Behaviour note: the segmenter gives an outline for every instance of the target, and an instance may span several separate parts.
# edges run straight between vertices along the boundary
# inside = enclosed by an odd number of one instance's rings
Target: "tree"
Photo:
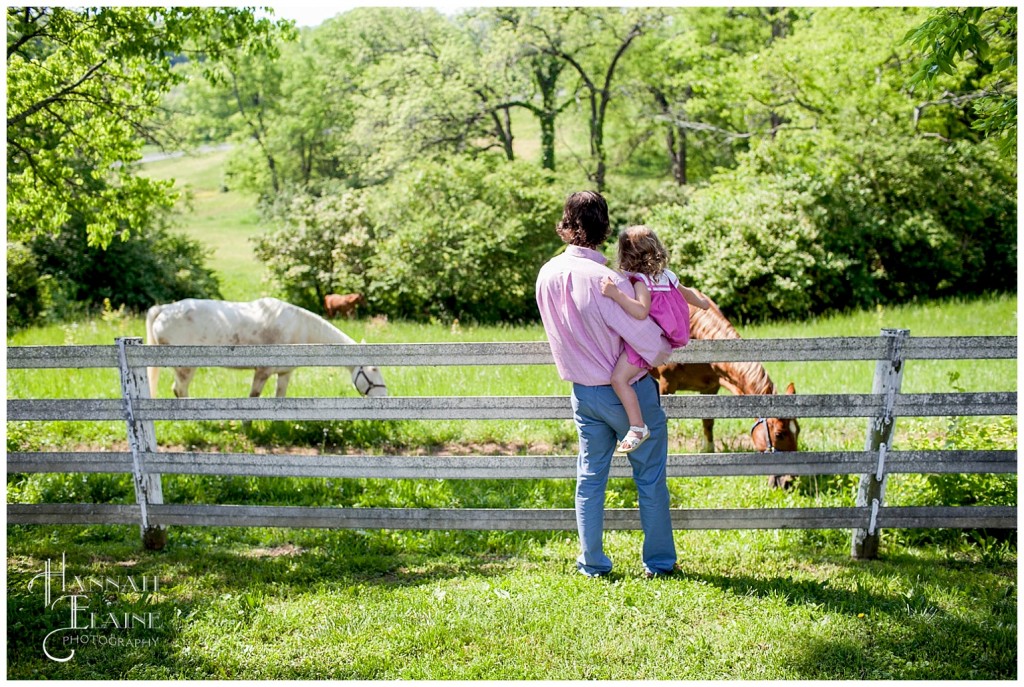
[[[114,241],[105,248],[89,245],[84,226],[64,229],[58,236],[40,235],[32,239],[31,246],[41,276],[48,278],[47,304],[64,317],[74,304],[84,304],[88,307],[101,307],[106,300],[115,308],[123,306],[140,313],[155,303],[168,302],[188,297],[203,298],[221,298],[219,280],[206,263],[210,252],[197,241],[179,233],[171,231],[161,222],[141,233],[136,233],[123,240]]]
[[[906,34],[903,42],[922,50],[918,69],[909,80],[910,85],[921,84],[929,88],[941,90],[941,95],[936,99],[919,104],[915,109],[915,123],[919,123],[926,108],[948,106],[962,111],[960,118],[982,136],[995,138],[1004,154],[1016,153],[1017,124],[1016,65],[1016,7],[937,8],[926,21]]]
[[[316,312],[321,310],[325,295],[332,293],[366,292],[368,264],[376,244],[373,226],[367,211],[367,190],[361,189],[332,188],[318,198],[302,192],[278,198],[270,212],[275,229],[254,238],[254,250],[258,258],[267,267],[269,280],[277,293],[290,302]]]
[[[534,33],[530,43],[543,54],[563,60],[579,79],[580,87],[587,99],[587,121],[592,169],[587,172],[599,192],[605,188],[607,156],[604,138],[605,123],[609,104],[613,96],[612,83],[619,63],[633,42],[661,15],[657,10],[634,9],[625,11],[614,9],[571,8],[550,10],[561,27],[558,33],[536,23],[529,26]],[[573,49],[567,41],[568,36],[583,42],[581,48]]]
[[[520,89],[509,92],[501,105],[505,112],[514,107],[529,110],[536,118],[540,127],[541,163],[543,168],[552,171],[556,170],[555,142],[556,120],[561,113],[574,103],[575,93],[559,94],[560,78],[567,64],[561,59],[538,48],[529,36],[538,32],[537,26],[546,20],[540,8],[499,8],[481,14],[485,21],[492,23],[496,43],[504,47],[509,56],[505,71],[512,74],[523,73],[528,75]],[[557,30],[557,21],[549,22],[550,28],[540,29],[549,34]],[[525,84],[532,83],[532,89]]]
[[[270,19],[256,19],[250,10],[227,8],[175,7],[106,7],[79,9],[56,7],[11,7],[7,9],[8,46],[7,57],[8,102],[7,115],[8,236],[25,240],[41,233],[59,233],[64,226],[82,225],[90,245],[107,246],[114,237],[145,231],[160,211],[174,204],[173,182],[158,182],[137,174],[131,164],[140,158],[143,141],[161,141],[161,134],[151,127],[161,97],[183,78],[171,68],[175,59],[203,60],[209,65],[240,44],[271,53],[275,50]]]
[[[765,8],[708,8],[676,9],[639,41],[625,66],[630,99],[635,104],[627,116],[644,131],[662,133],[668,170],[680,186],[709,176],[715,168],[735,166],[735,154],[747,148],[747,143],[761,124],[744,118],[744,106],[749,97],[750,61],[771,43],[771,25],[760,17]]]
[[[330,29],[336,36],[332,39],[352,47],[359,70],[357,94],[353,97],[358,113],[351,135],[369,154],[364,156],[365,175],[376,183],[386,180],[406,164],[423,157],[475,154],[500,146],[508,156],[511,152],[511,126],[501,120],[489,74],[484,70],[485,60],[470,32],[436,10],[405,8],[365,8],[344,13]]]

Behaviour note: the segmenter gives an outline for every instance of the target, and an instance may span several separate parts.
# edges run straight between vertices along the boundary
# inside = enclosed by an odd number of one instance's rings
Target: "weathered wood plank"
[[[97,368],[101,367],[118,368],[117,352],[115,345],[74,345],[70,346],[29,346],[7,347],[7,369]]]
[[[1017,392],[968,392],[966,393],[944,393],[898,394],[895,399],[895,416],[902,417],[969,416],[1015,416],[1017,412]]]
[[[259,346],[142,346],[130,356],[132,366],[187,367],[252,367],[262,365],[294,364],[298,366],[346,366],[373,364],[380,366],[457,365],[515,365],[554,364],[547,341],[529,342],[436,343],[420,344],[314,344]],[[714,340],[696,340],[673,354],[672,361],[685,363],[730,362],[877,360],[887,355],[886,343],[880,337],[820,337],[816,338]],[[982,336],[978,337],[911,337],[902,351],[904,359],[1012,359],[1017,357],[1016,336]],[[118,365],[114,346],[22,346],[8,348],[8,369],[114,367]]]
[[[65,420],[98,421],[124,421],[123,403],[122,399],[7,399],[7,420],[30,421]]]
[[[930,507],[884,507],[880,509],[878,527],[883,528],[955,528],[962,529],[985,528],[998,528],[1015,529],[1017,525],[1017,508],[1013,506],[972,506],[968,507],[932,506]]]
[[[153,522],[166,526],[290,527],[315,528],[449,530],[576,530],[575,515],[573,509],[428,509],[350,508],[163,504],[151,506]],[[778,509],[672,509],[673,528],[682,530],[735,529],[849,529],[865,523],[870,514],[867,508],[782,508]],[[878,526],[885,528],[936,528],[1016,527],[1016,508],[1008,507],[921,507],[881,508]],[[138,505],[86,504],[7,504],[9,524],[135,524],[139,518]],[[610,530],[636,530],[641,528],[636,509],[608,509],[605,513],[605,527]]]
[[[141,455],[147,470],[155,473],[276,477],[416,479],[575,479],[575,457],[570,455],[514,456],[459,456],[335,455],[160,452]],[[856,474],[876,469],[877,453],[848,451],[830,452],[687,454],[669,454],[667,462],[668,477],[726,476]],[[886,472],[891,473],[991,473],[1012,474],[1017,472],[1017,451],[890,451],[886,457]],[[13,452],[7,456],[7,473],[67,472],[72,473],[123,473],[132,471],[131,453],[123,452]],[[615,456],[610,476],[627,478],[632,475],[627,457]]]
[[[138,420],[348,420],[513,419],[572,419],[569,398],[561,396],[518,396],[514,397],[390,397],[376,398],[334,397],[312,398],[236,398],[138,399],[134,412]],[[828,417],[871,417],[878,411],[882,397],[874,394],[736,396],[687,394],[662,397],[663,406],[669,418]],[[1016,415],[1016,392],[970,392],[931,394],[902,394],[896,397],[896,414],[903,417]],[[30,421],[53,420],[122,420],[121,401],[110,399],[12,399],[7,401],[8,419]]]
[[[7,473],[44,473],[48,472],[83,473],[116,473],[131,472],[133,467],[131,454],[127,452],[80,452],[49,451],[45,452],[12,452],[7,455],[6,465]]]
[[[971,336],[949,337],[916,337],[910,336],[902,347],[901,353],[904,360],[915,359],[948,360],[1013,359],[1018,358],[1017,336]]]
[[[104,504],[63,503],[59,504],[7,504],[7,523],[12,524],[94,524],[137,525],[141,517],[140,507],[136,504],[127,505],[115,504]]]

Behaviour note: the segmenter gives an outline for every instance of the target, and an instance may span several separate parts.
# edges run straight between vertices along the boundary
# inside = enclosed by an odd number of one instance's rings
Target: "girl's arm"
[[[700,309],[707,309],[710,305],[711,302],[701,296],[694,290],[679,284],[677,288],[683,296],[686,302]]]
[[[650,309],[651,299],[649,290],[642,281],[636,281],[635,286],[636,299],[629,297],[619,289],[610,277],[604,277],[601,282],[601,291],[604,296],[612,298],[630,315],[636,319],[641,320],[647,317]]]

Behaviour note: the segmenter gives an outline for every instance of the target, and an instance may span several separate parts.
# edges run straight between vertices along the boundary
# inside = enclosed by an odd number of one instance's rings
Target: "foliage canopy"
[[[99,246],[159,224],[176,191],[168,184],[148,180],[132,165],[144,140],[235,143],[228,182],[258,193],[271,229],[256,245],[278,295],[316,310],[325,292],[365,292],[370,311],[416,318],[532,319],[529,286],[542,259],[559,248],[552,229],[566,194],[584,187],[604,190],[616,224],[651,222],[674,251],[672,267],[717,300],[729,315],[751,319],[800,316],[871,304],[1012,288],[1016,280],[1016,8],[725,8],[490,7],[444,15],[436,10],[364,7],[299,32],[237,8],[9,8],[9,236],[25,240],[40,232],[69,232]],[[17,263],[28,276],[39,259]]]

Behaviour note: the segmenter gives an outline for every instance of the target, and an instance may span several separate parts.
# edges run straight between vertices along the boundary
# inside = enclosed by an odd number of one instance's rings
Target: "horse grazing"
[[[329,294],[325,296],[324,301],[325,310],[328,317],[332,319],[340,315],[346,317],[350,317],[355,313],[356,307],[360,304],[365,303],[365,299],[362,293],[353,293],[344,295],[334,294]]]
[[[251,302],[234,302],[215,300],[187,299],[151,307],[146,318],[147,344],[172,345],[215,345],[328,344],[352,344],[356,342],[324,319],[309,311],[274,298],[262,298]],[[380,371],[376,366],[349,367],[353,384],[363,396],[387,396],[387,389]],[[277,374],[276,397],[284,397],[294,367],[256,367],[249,397],[259,397],[270,376]],[[196,368],[175,368],[174,395],[185,399]],[[151,394],[156,395],[159,368],[154,367],[147,369]]]
[[[661,394],[672,394],[679,390],[694,391],[704,394],[716,394],[722,386],[735,395],[776,394],[775,386],[762,364],[751,362],[728,362],[724,363],[668,363],[652,370],[652,376],[658,380]],[[751,430],[751,439],[755,449],[761,452],[796,451],[799,428],[798,420],[791,418],[758,418]],[[740,339],[739,334],[710,298],[702,294],[710,303],[710,307],[704,310],[690,306],[690,339]],[[704,452],[714,452],[713,428],[715,419],[703,419],[705,441]],[[770,476],[769,483],[774,487],[787,487],[792,480],[792,476]],[[795,387],[791,382],[786,389],[786,394],[795,394]]]

